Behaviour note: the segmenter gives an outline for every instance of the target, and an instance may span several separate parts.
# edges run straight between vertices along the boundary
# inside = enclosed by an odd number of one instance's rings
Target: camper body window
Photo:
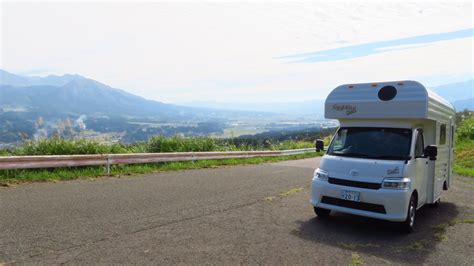
[[[412,136],[412,129],[394,128],[362,127],[343,127],[338,130],[328,150],[328,155],[375,159],[398,160],[406,160],[410,158],[410,152]]]
[[[440,127],[440,136],[439,145],[443,145],[446,144],[446,124],[441,124]]]

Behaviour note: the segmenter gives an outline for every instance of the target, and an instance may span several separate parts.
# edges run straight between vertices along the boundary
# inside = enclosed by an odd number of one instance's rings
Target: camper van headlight
[[[323,181],[327,181],[328,179],[328,172],[324,170],[317,168],[319,169],[316,169],[314,173],[314,177],[319,179]]]
[[[386,178],[383,180],[382,187],[382,188],[391,189],[406,189],[410,188],[411,183],[411,179],[407,178]]]

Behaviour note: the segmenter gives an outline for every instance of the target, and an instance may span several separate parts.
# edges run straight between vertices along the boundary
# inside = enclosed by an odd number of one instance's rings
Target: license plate
[[[353,201],[358,202],[360,202],[360,192],[346,190],[342,190],[341,198],[345,200]]]

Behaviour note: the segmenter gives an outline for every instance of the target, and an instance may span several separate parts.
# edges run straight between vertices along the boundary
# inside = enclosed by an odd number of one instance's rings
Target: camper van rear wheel
[[[410,199],[409,206],[408,204],[407,216],[406,220],[403,222],[402,223],[402,230],[407,233],[409,233],[413,231],[414,223],[415,223],[416,209],[417,202],[416,201],[416,196],[414,195],[412,195]]]
[[[330,210],[316,207],[314,207],[314,210],[316,214],[319,218],[325,218],[329,216],[330,212]]]

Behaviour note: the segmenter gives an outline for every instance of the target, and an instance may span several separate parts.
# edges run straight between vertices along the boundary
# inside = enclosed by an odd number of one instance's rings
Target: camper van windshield
[[[328,155],[376,159],[399,160],[404,160],[409,159],[409,154],[410,150],[412,133],[411,129],[389,128],[361,127],[343,127],[338,130],[328,150]]]

